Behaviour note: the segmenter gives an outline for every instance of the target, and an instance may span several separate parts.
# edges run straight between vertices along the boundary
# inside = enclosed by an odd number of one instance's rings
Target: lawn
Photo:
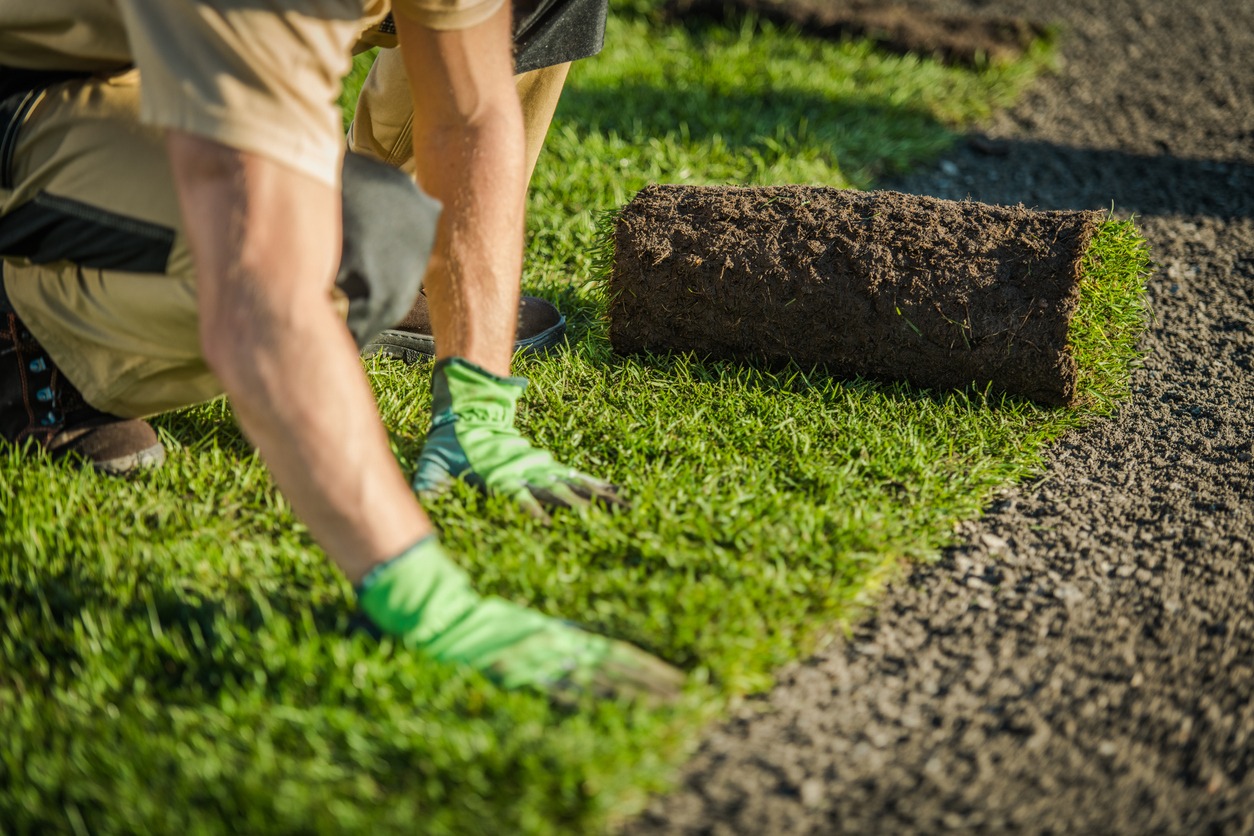
[[[547,528],[506,503],[457,489],[428,508],[479,587],[639,643],[691,672],[692,686],[682,706],[658,711],[596,703],[562,709],[533,694],[502,692],[475,674],[429,662],[351,631],[352,595],[273,487],[221,400],[156,420],[171,455],[159,471],[124,482],[0,450],[0,709],[7,741],[0,753],[0,830],[51,832],[588,833],[605,829],[657,791],[730,702],[771,685],[773,670],[812,651],[860,611],[907,560],[928,560],[1001,489],[1032,474],[1051,439],[1109,408],[1122,390],[1138,323],[1143,248],[1131,224],[1107,224],[1094,266],[1128,280],[1122,292],[1090,291],[1099,326],[1086,325],[1095,395],[1088,412],[1051,411],[978,393],[926,392],[891,384],[834,380],[807,368],[773,370],[680,357],[618,357],[609,350],[597,261],[599,221],[648,182],[870,186],[884,173],[924,163],[952,142],[955,131],[1014,101],[1048,57],[1047,47],[1017,65],[966,70],[876,52],[864,43],[818,43],[778,29],[678,27],[655,19],[647,3],[616,5],[603,55],[576,66],[532,185],[525,290],[555,300],[570,319],[569,347],[551,358],[517,361],[516,372],[532,378],[519,418],[525,431],[565,461],[624,486],[632,508],[559,513]],[[401,463],[413,468],[429,415],[429,369],[376,359],[367,365]],[[1114,337],[1099,325],[1118,310],[1125,329]]]

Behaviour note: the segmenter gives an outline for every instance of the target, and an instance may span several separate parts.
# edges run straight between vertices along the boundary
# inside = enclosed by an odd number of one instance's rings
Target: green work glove
[[[519,434],[515,426],[516,405],[527,384],[526,378],[496,376],[460,358],[448,358],[435,364],[432,382],[432,423],[412,484],[419,495],[437,493],[459,478],[491,494],[502,494],[512,497],[538,518],[546,518],[542,504],[564,507],[584,505],[593,500],[624,506],[616,487],[557,462],[549,452],[537,448]]]
[[[559,698],[584,694],[657,703],[673,701],[681,691],[684,675],[678,670],[631,645],[591,633],[499,598],[479,596],[471,587],[467,575],[449,560],[433,534],[398,557],[373,569],[357,587],[359,607],[382,633],[397,637],[402,644],[441,661],[468,665],[507,688],[536,688]]]

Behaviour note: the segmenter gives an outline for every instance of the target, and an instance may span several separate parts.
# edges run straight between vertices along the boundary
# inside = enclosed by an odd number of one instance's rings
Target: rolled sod
[[[880,191],[868,192],[818,187],[695,187],[655,185],[644,188],[616,217],[612,232],[613,256],[609,274],[611,343],[618,353],[691,353],[705,358],[795,362],[804,367],[819,366],[838,376],[903,380],[927,389],[989,388],[1052,406],[1074,406],[1084,399],[1077,356],[1102,353],[1106,345],[1121,356],[1115,386],[1126,382],[1126,362],[1143,325],[1144,244],[1129,222],[1109,222],[1105,213],[1090,211],[1041,211]],[[1097,293],[1100,309],[1080,313],[1084,275],[1112,269],[1089,251],[1106,228],[1117,237],[1112,247],[1124,261],[1114,266],[1122,281],[1114,295]]]

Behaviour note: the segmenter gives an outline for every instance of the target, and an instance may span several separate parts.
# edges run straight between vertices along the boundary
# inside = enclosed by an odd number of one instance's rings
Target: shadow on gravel
[[[1108,209],[1113,205],[1116,213],[1144,215],[1191,215],[1230,219],[1254,217],[1254,165],[1245,162],[1185,158],[1168,153],[1149,155],[1120,151],[1070,147],[1041,141],[990,141],[975,135],[941,166],[941,176],[933,169],[886,186],[910,191],[913,184],[954,199],[964,197],[995,203],[1019,203],[1038,209]]]

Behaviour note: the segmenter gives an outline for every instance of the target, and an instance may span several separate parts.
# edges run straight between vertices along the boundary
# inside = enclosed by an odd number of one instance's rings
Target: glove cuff
[[[359,599],[366,594],[375,586],[400,562],[420,552],[431,551],[443,554],[443,549],[439,546],[437,534],[431,533],[420,539],[411,546],[396,556],[374,566],[354,587],[354,591]]]
[[[479,599],[472,589],[465,573],[447,557],[436,536],[432,534],[420,540],[400,555],[372,569],[355,588],[359,607],[383,633],[402,637],[406,644],[421,646],[439,634],[477,604]]]
[[[459,356],[439,360],[433,369],[432,382],[432,428],[455,421],[460,417],[473,415],[481,419],[513,425],[516,404],[528,385],[528,379],[521,377],[500,377]]]

